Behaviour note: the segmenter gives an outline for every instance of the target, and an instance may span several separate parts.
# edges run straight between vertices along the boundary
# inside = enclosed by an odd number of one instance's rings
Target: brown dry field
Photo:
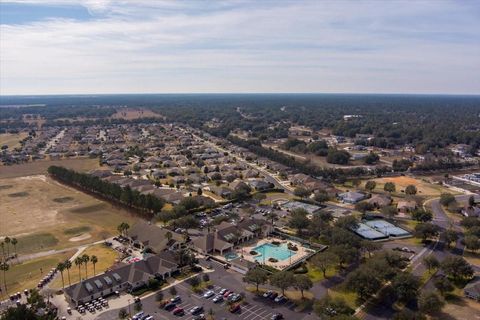
[[[20,146],[20,140],[22,140],[28,136],[28,133],[24,132],[19,132],[21,133],[13,134],[8,133],[2,134],[0,134],[0,146],[7,145],[9,149],[13,149]]]
[[[51,160],[39,160],[22,164],[8,166],[4,166],[0,165],[0,179],[6,178],[10,178],[26,176],[35,175],[47,174],[48,167],[54,165],[59,166],[63,166],[77,171],[84,172],[99,168],[99,162],[97,158],[92,159],[88,158],[71,158],[73,159]]]
[[[409,177],[405,176],[401,176],[397,177],[389,177],[374,179],[377,184],[376,191],[382,191],[385,183],[388,182],[393,182],[396,186],[396,192],[399,193],[403,190],[409,185],[413,185],[417,187],[418,192],[417,194],[421,196],[440,196],[441,193],[446,192],[452,192],[447,189],[439,185],[432,184],[428,182],[418,178]]]
[[[118,109],[116,113],[111,116],[110,118],[115,119],[122,119],[131,120],[143,118],[165,118],[159,114],[147,109],[135,109],[125,108],[123,109]]]
[[[2,222],[0,226],[0,236],[15,236],[18,240],[17,248],[19,253],[28,253],[50,249],[68,248],[104,239],[117,233],[116,226],[124,221],[132,225],[136,219],[126,211],[79,191],[61,184],[44,175],[34,175],[21,177],[0,179],[0,217]]]

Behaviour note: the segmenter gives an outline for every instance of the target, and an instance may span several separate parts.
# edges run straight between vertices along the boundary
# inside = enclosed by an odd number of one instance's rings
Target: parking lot
[[[244,301],[238,302],[241,306],[239,312],[235,313],[230,313],[228,304],[226,300],[216,303],[213,300],[213,296],[209,298],[202,297],[202,293],[194,293],[191,289],[188,283],[183,282],[175,286],[177,293],[182,299],[176,305],[185,311],[184,315],[178,316],[173,315],[172,310],[169,311],[159,308],[159,302],[155,301],[155,294],[142,299],[142,307],[144,312],[153,316],[156,320],[175,319],[193,320],[194,316],[189,312],[193,307],[198,306],[204,307],[202,312],[206,315],[212,310],[216,319],[268,320],[276,313],[281,313],[285,319],[302,319],[305,315],[294,312],[294,303],[290,301],[282,303],[277,303],[267,298],[259,297],[252,293],[243,291],[245,285],[241,279],[241,275],[228,271],[217,269],[210,277],[214,284],[210,289],[217,293],[224,288],[239,293],[244,293],[245,297]],[[98,319],[111,320],[118,319],[118,308],[99,315]],[[164,299],[170,299],[171,297],[168,288],[164,292]],[[133,306],[132,304],[131,309],[134,315]]]

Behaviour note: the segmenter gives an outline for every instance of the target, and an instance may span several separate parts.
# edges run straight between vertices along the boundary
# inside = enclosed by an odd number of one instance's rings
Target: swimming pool
[[[261,245],[254,248],[253,251],[257,251],[258,255],[254,257],[255,261],[260,262],[258,263],[268,262],[268,259],[273,258],[279,261],[285,260],[296,254],[287,248],[287,243],[283,243],[277,246],[270,243],[265,243]]]
[[[234,260],[234,259],[238,258],[238,255],[236,253],[232,252],[233,253],[228,253],[224,255],[225,259],[228,261]]]

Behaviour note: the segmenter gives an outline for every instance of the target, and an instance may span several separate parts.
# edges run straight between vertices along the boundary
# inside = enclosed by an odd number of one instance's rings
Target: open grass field
[[[116,227],[123,221],[132,225],[136,219],[126,211],[77,190],[64,186],[44,175],[37,175],[24,177],[0,179],[0,215],[2,219],[0,226],[0,234],[18,238],[17,252],[21,254],[63,248],[73,247],[101,240],[117,233]]]
[[[94,255],[98,258],[98,262],[95,265],[95,274],[99,274],[105,272],[109,268],[116,263],[119,258],[118,252],[102,244],[98,244],[89,247],[84,250],[80,255],[86,254],[90,256]],[[73,262],[70,271],[70,283],[76,283],[80,280],[78,267]],[[55,289],[59,289],[62,288],[62,282],[60,274],[51,284],[50,286]],[[93,265],[90,261],[87,265],[87,274],[89,278],[94,274]],[[64,271],[64,278],[65,286],[69,286],[69,281],[67,271]],[[85,278],[85,264],[80,269],[82,278]]]
[[[98,159],[82,158],[72,158],[74,159],[50,160],[39,160],[32,162],[21,164],[9,166],[0,166],[0,185],[3,184],[1,179],[6,178],[23,177],[25,176],[47,174],[48,167],[53,165],[58,166],[63,166],[81,172],[85,172],[100,168]]]
[[[32,260],[19,264],[10,265],[10,269],[6,273],[6,280],[8,293],[20,292],[26,289],[34,288],[38,283],[52,268],[56,267],[58,263],[64,261],[72,256],[75,251],[73,250],[65,253],[51,255],[47,257],[40,258]],[[2,282],[2,291],[3,289],[3,280]]]
[[[124,108],[122,109],[118,109],[117,112],[113,114],[110,118],[115,119],[120,119],[133,120],[143,118],[165,118],[159,114],[147,109],[139,108],[132,109],[130,108]]]
[[[403,176],[397,177],[389,177],[374,179],[377,184],[375,191],[383,191],[385,183],[389,182],[393,182],[396,186],[396,192],[399,193],[403,190],[409,185],[414,185],[417,189],[417,195],[421,196],[434,197],[438,197],[442,193],[451,191],[439,185],[432,184],[424,180],[411,177]]]
[[[22,140],[28,136],[28,133],[24,132],[19,132],[21,133],[14,134],[6,133],[4,134],[0,134],[0,146],[4,146],[4,145],[8,146],[9,149],[13,149],[20,146],[20,140]]]

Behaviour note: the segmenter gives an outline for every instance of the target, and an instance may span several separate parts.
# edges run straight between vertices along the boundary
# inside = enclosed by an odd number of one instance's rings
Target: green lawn
[[[58,244],[59,240],[51,233],[35,233],[24,236],[18,237],[17,252],[19,254],[31,253],[39,251],[43,251],[47,249],[50,249]]]
[[[307,263],[308,272],[307,274],[309,277],[313,282],[317,282],[325,279],[325,278],[322,271],[318,269],[311,264]],[[334,274],[335,276],[336,271],[335,267],[331,267],[326,270],[326,276],[331,278]]]
[[[46,257],[31,260],[20,264],[11,264],[9,269],[6,273],[7,288],[9,293],[17,292],[36,287],[38,283],[52,268],[56,267],[58,263],[64,261],[73,255],[74,251],[53,255]]]
[[[332,297],[336,297],[344,299],[350,308],[355,309],[359,306],[357,302],[357,297],[356,293],[344,289],[342,285],[333,288],[328,290],[328,294]]]

